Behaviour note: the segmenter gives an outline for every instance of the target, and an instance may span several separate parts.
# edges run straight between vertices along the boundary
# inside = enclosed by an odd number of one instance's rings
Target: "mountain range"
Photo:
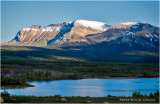
[[[97,60],[98,56],[99,58],[98,59],[101,60],[100,57],[99,56],[104,57],[111,54],[116,55],[128,55],[126,56],[133,55],[139,56],[150,57],[154,59],[151,61],[158,61],[159,54],[159,27],[154,26],[148,23],[136,22],[131,22],[121,23],[113,25],[111,25],[104,23],[95,21],[81,20],[77,20],[72,22],[67,22],[56,24],[51,24],[47,26],[38,26],[34,25],[30,27],[21,29],[17,34],[14,39],[8,42],[1,43],[1,45],[23,46],[49,47],[59,47],[65,49],[74,49],[87,50],[86,54],[91,53],[86,57],[91,57],[88,59]]]

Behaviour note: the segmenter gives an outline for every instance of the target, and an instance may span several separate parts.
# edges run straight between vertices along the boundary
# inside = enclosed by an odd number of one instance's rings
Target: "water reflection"
[[[155,83],[159,81],[159,79],[157,78],[149,78],[151,79],[145,78],[147,79],[90,79],[72,80],[68,80],[50,81],[44,81],[30,82],[28,83],[37,86],[35,87],[30,87],[22,89],[8,89],[7,91],[12,95],[25,95],[44,96],[58,95],[65,96],[86,96],[97,97],[101,97],[109,95],[118,96],[131,96],[134,90],[135,91],[139,91],[143,94],[145,94],[145,92],[148,96],[150,92],[154,92],[158,90],[159,90],[159,83]]]

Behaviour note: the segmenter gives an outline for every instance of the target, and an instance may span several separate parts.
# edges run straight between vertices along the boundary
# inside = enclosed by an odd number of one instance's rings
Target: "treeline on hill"
[[[140,92],[136,92],[136,91],[132,93],[132,97],[140,97],[138,98],[142,97],[159,97],[159,91],[158,89],[155,93],[149,92],[151,93],[147,96],[146,94],[144,95],[143,96]]]
[[[1,84],[4,85],[23,85],[28,81],[47,81],[54,80],[69,79],[78,79],[82,77],[78,76],[78,74],[70,73],[64,73],[51,70],[45,69],[47,70],[37,69],[35,70],[19,70],[21,71],[13,70],[6,70],[1,72],[5,73],[9,73],[7,74],[2,74],[1,77]]]
[[[90,62],[86,62],[66,61],[16,61],[2,60],[1,63],[1,84],[4,85],[22,85],[26,83],[28,81],[46,81],[53,80],[72,79],[91,78],[103,78],[122,77],[129,77],[133,78],[146,77],[158,77],[159,67],[158,69],[159,65],[157,64],[130,64],[114,63],[110,63]]]

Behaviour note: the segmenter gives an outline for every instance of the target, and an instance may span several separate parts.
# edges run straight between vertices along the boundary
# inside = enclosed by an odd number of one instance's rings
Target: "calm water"
[[[154,92],[158,90],[159,90],[159,78],[149,78],[151,79],[145,78],[147,79],[90,79],[72,80],[68,80],[50,81],[42,81],[30,82],[28,83],[36,86],[34,87],[30,87],[22,89],[8,89],[7,91],[12,95],[25,95],[44,96],[56,95],[67,96],[86,96],[97,97],[101,97],[109,95],[118,96],[131,96],[133,91],[139,91],[143,94],[145,94],[146,92],[147,96],[150,92]]]

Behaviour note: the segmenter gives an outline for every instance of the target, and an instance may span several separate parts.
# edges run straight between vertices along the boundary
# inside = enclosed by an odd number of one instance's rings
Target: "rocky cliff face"
[[[18,32],[16,36],[13,40],[13,41],[19,42],[17,43],[21,43],[25,45],[41,46],[46,46],[48,41],[56,37],[56,35],[63,29],[61,28],[67,25],[71,23],[64,23],[62,24],[52,24],[46,27],[40,26],[33,26],[29,28],[24,28]],[[68,26],[67,28],[69,28]]]

